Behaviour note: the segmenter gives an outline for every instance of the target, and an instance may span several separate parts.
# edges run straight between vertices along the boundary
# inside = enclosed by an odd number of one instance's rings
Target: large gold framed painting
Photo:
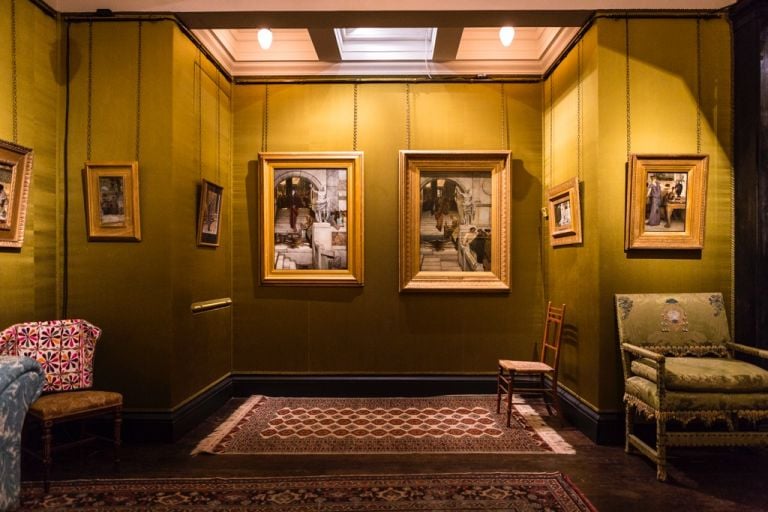
[[[23,244],[28,199],[32,167],[33,154],[32,150],[10,142],[0,140],[0,247],[21,248]]]
[[[363,280],[363,152],[267,152],[259,154],[259,205],[261,282],[265,285],[347,286],[362,286]]]
[[[634,154],[630,156],[626,208],[625,249],[703,249],[704,239],[708,161],[708,155],[642,155]]]
[[[511,196],[510,151],[422,151],[402,150],[399,161],[399,196],[400,200],[399,239],[399,286],[401,291],[497,292],[510,290],[510,206]]]

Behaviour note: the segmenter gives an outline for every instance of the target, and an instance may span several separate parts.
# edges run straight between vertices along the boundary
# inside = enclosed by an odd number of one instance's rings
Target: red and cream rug
[[[201,441],[191,453],[236,454],[293,454],[380,453],[575,453],[572,447],[528,405],[514,405],[511,428],[507,427],[505,413],[496,414],[496,395],[453,395],[416,398],[276,398],[261,396],[252,396],[210,435]]]
[[[139,511],[278,511],[282,512],[339,511],[415,511],[460,510],[592,512],[596,510],[582,493],[561,473],[477,473],[469,474],[360,475],[309,477],[225,478],[72,480],[52,482],[50,493],[44,494],[41,482],[23,483],[20,510]]]

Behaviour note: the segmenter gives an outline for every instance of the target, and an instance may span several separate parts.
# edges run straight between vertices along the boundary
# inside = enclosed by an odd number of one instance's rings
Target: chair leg
[[[553,405],[558,419],[563,423],[563,417],[557,385],[557,379],[553,376],[551,381],[552,385],[551,390],[551,396]]]
[[[118,471],[120,463],[121,435],[122,413],[119,407],[114,414],[114,462],[115,470]]]
[[[44,491],[47,495],[50,489],[50,471],[52,463],[52,452],[51,448],[52,438],[52,433],[53,421],[44,421],[42,425],[42,441],[44,473]]]
[[[634,408],[628,403],[626,403],[625,410],[625,453],[629,454],[632,453],[632,445],[630,441],[630,437],[634,432]]]
[[[499,368],[499,372],[497,376],[497,414],[500,413],[500,407],[502,391],[502,386],[503,370],[500,366]]]
[[[507,387],[507,400],[506,423],[507,427],[511,427],[511,419],[512,399],[514,387],[515,372],[510,370],[509,375],[509,379]]]
[[[666,481],[667,479],[666,440],[666,422],[657,416],[656,420],[657,426],[657,439],[656,443],[657,447],[657,479],[660,481]]]

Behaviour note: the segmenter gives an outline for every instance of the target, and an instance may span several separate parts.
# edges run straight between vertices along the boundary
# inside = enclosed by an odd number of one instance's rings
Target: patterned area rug
[[[141,510],[174,511],[198,510],[217,511],[279,511],[283,512],[324,511],[433,511],[437,510],[574,511],[596,511],[576,487],[562,473],[492,473],[488,474],[445,474],[263,478],[208,478],[202,479],[61,481],[52,483],[50,494],[44,495],[41,483],[25,483],[22,489],[22,510],[46,509],[92,511],[136,511]]]
[[[192,453],[245,454],[405,453],[574,453],[573,449],[528,405],[514,405],[511,429],[507,427],[505,413],[496,414],[496,395],[456,395],[418,398],[270,398],[262,396],[252,396],[210,435],[201,441]]]

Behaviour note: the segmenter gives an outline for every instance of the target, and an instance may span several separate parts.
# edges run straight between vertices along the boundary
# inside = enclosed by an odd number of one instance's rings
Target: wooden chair
[[[45,373],[43,394],[29,406],[28,416],[40,422],[42,429],[42,457],[45,472],[44,481],[45,492],[50,488],[50,469],[52,461],[52,432],[55,424],[77,420],[83,420],[109,414],[113,416],[114,462],[119,465],[119,451],[121,443],[121,419],[123,399],[121,394],[115,392],[90,390],[93,384],[93,361],[95,345],[101,334],[101,330],[87,321],[78,319],[23,323],[14,325],[0,332],[0,355],[26,356],[37,360]]]
[[[547,306],[545,323],[539,357],[539,361],[520,361],[501,359],[498,362],[497,393],[497,413],[500,412],[502,394],[506,394],[506,404],[507,426],[510,426],[512,399],[515,387],[515,379],[518,375],[539,376],[539,386],[519,388],[522,393],[538,393],[542,394],[548,413],[552,414],[551,406],[555,409],[558,417],[562,418],[557,390],[560,343],[566,306],[554,307],[550,301]],[[545,377],[549,376],[550,382],[548,386]]]

